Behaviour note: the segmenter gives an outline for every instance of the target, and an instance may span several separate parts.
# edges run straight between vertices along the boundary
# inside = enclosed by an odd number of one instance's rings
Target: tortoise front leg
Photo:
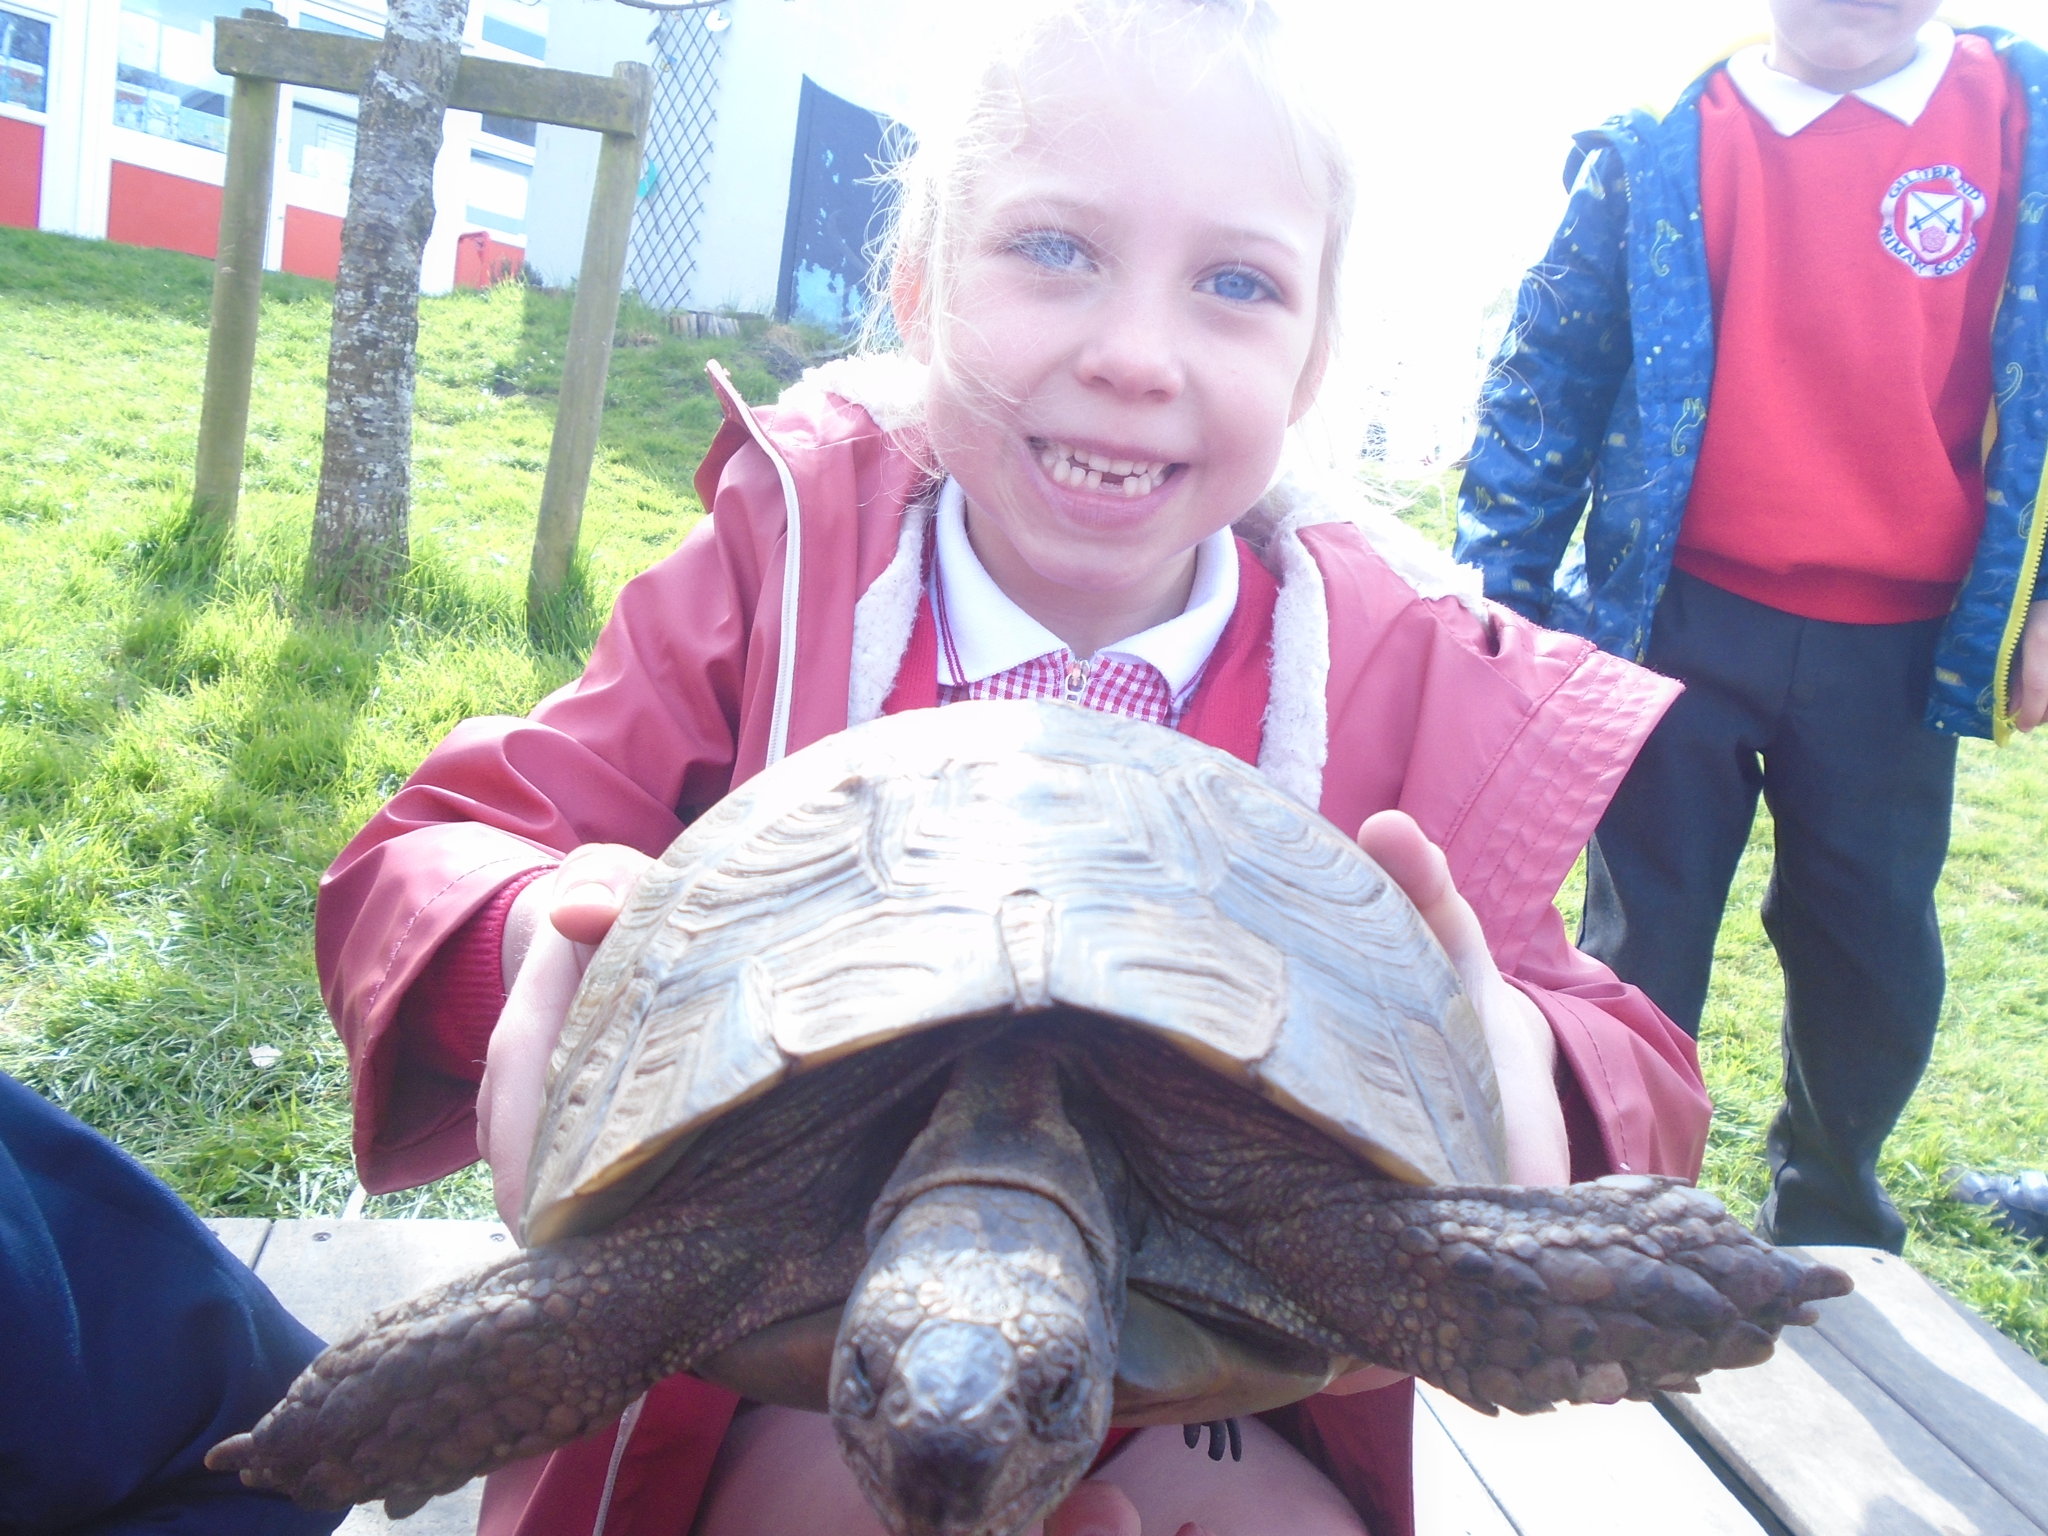
[[[1706,1370],[1757,1364],[1769,1357],[1782,1327],[1813,1321],[1810,1303],[1851,1289],[1843,1272],[1762,1243],[1728,1216],[1717,1199],[1675,1180],[1621,1174],[1584,1184],[1549,1188],[1358,1186],[1316,1212],[1316,1226],[1373,1224],[1378,1242],[1342,1244],[1343,1263],[1317,1263],[1328,1244],[1286,1243],[1300,1290],[1361,1359],[1417,1374],[1480,1411],[1541,1412],[1560,1401],[1643,1399],[1660,1390],[1692,1391]]]
[[[1626,1174],[1563,1187],[1404,1185],[1382,1178],[1312,1127],[1192,1065],[1168,1046],[1125,1032],[1067,1058],[1107,1108],[1099,1117],[1141,1191],[1169,1222],[1202,1235],[1329,1334],[1334,1353],[1420,1375],[1480,1410],[1539,1411],[1557,1401],[1604,1401],[1690,1387],[1699,1372],[1765,1360],[1783,1326],[1812,1320],[1805,1304],[1850,1289],[1846,1274],[1761,1243],[1728,1216],[1718,1200],[1674,1179]],[[1321,1347],[1320,1329],[1289,1324],[1283,1330]]]
[[[859,1224],[895,1157],[922,1125],[937,1094],[946,1058],[911,1041],[880,1048],[796,1080],[698,1134],[637,1208],[604,1232],[545,1245],[384,1311],[310,1364],[283,1401],[253,1431],[215,1446],[207,1464],[309,1505],[330,1507],[382,1497],[396,1515],[512,1460],[545,1452],[602,1426],[662,1376],[696,1367],[759,1329],[841,1303],[867,1258]]]
[[[865,1257],[858,1233],[848,1233],[830,1253],[767,1266],[748,1255],[788,1248],[670,1207],[630,1219],[601,1234],[538,1248],[382,1311],[309,1364],[282,1401],[252,1431],[226,1439],[208,1454],[207,1466],[313,1507],[337,1507],[382,1497],[394,1518],[503,1464],[557,1448],[607,1423],[658,1379],[691,1366],[760,1326],[830,1304],[842,1297]]]

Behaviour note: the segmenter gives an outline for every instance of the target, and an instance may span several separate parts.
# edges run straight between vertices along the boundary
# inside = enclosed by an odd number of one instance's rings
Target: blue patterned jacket
[[[1456,551],[1481,569],[1489,596],[1540,622],[1586,635],[1604,648],[1639,660],[1666,583],[1701,441],[1713,373],[1714,339],[1706,249],[1700,217],[1699,98],[1714,72],[1708,71],[1661,121],[1638,110],[1578,136],[1566,173],[1572,189],[1565,217],[1545,258],[1524,280],[1511,326],[1481,396],[1478,434],[1463,478]],[[1980,542],[1940,639],[1926,716],[1929,726],[1960,735],[2006,736],[2012,659],[2030,599],[2048,594],[2042,575],[2042,526],[2035,517],[2048,443],[2048,52],[1998,29],[1972,28],[1991,42],[2025,92],[2029,115],[2020,206],[2007,280],[1993,330],[1995,436],[1987,460],[1987,515]]]

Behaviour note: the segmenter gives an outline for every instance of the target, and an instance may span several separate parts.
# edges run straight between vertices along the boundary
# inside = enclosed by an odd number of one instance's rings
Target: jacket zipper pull
[[[1070,662],[1064,681],[1064,701],[1071,703],[1081,703],[1088,677],[1087,666],[1076,658]]]

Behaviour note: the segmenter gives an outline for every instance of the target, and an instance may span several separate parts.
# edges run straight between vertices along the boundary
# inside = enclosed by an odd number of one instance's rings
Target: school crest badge
[[[1884,248],[1922,277],[1942,277],[1963,269],[1978,249],[1976,226],[1986,210],[1986,196],[1952,165],[1934,165],[1908,171],[1891,184],[1881,204],[1880,240]]]

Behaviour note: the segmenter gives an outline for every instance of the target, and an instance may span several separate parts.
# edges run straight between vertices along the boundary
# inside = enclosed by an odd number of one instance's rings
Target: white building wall
[[[589,205],[593,190],[601,135],[543,123],[536,138],[526,256],[529,272],[549,286],[568,286],[580,269]],[[652,52],[648,39],[658,14],[607,0],[552,0],[547,62],[550,68],[608,76],[617,62],[651,62]]]
[[[704,305],[767,313],[774,306],[785,235],[801,80],[807,76],[830,93],[895,120],[915,122],[925,83],[919,73],[947,54],[941,45],[970,5],[919,0],[738,0],[725,41],[727,75],[721,86],[719,130],[710,165],[706,225],[697,253],[696,289]]]
[[[0,113],[39,123],[45,133],[38,227],[95,238],[106,234],[110,149],[114,139],[113,110],[120,0],[11,0],[8,9],[51,24],[46,110],[40,116],[0,103]]]
[[[924,85],[919,73],[950,52],[945,43],[967,26],[985,22],[972,0],[730,0],[714,13],[725,22],[716,101],[717,118],[692,288],[696,306],[768,313],[775,302],[785,232],[801,84],[806,76],[835,95],[895,119],[915,122]],[[595,136],[543,127],[537,149],[533,203],[551,211],[529,236],[528,262],[549,283],[567,282],[578,269],[596,158]],[[607,74],[615,61],[652,59],[646,39],[656,16],[605,0],[553,0],[548,63],[556,67]]]

